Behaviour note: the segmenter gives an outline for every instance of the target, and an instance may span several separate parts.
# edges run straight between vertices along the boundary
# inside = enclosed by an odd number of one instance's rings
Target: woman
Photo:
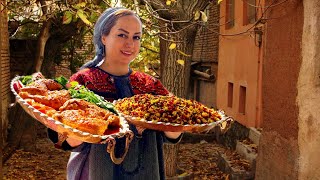
[[[138,55],[140,48],[140,41],[142,33],[142,24],[140,18],[132,11],[122,8],[110,8],[103,13],[95,24],[94,37],[94,42],[96,49],[96,57],[91,61],[82,66],[80,71],[71,76],[70,81],[77,81],[96,93],[102,96],[107,100],[111,101],[122,98],[145,93],[164,95],[170,94],[162,85],[160,81],[144,73],[132,71],[129,67],[130,62]],[[69,138],[61,143],[58,139],[56,134],[50,131],[49,136],[53,141],[62,144],[63,149],[73,149],[67,167],[67,173],[68,179],[111,179],[150,180],[165,179],[164,174],[164,164],[162,148],[163,142],[178,143],[181,138],[181,132],[164,132],[154,131],[137,127],[130,125],[130,129],[134,132],[135,136],[130,144],[128,152],[123,162],[119,165],[114,164],[111,160],[109,155],[106,151],[106,144],[93,144],[85,143]],[[121,138],[117,140],[115,151],[117,158],[124,152],[125,138]]]

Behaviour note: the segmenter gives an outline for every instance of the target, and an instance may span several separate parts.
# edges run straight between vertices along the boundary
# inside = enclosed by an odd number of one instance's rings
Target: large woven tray
[[[183,125],[179,124],[172,123],[158,122],[148,121],[145,119],[134,117],[127,115],[119,113],[122,116],[130,123],[144,128],[149,129],[161,131],[180,132],[184,132],[197,133],[206,132],[217,126],[223,131],[225,131],[230,128],[231,125],[234,120],[232,118],[225,115],[224,111],[220,110],[217,112],[222,116],[221,120],[214,122],[206,124]]]
[[[121,114],[120,117],[121,127],[118,132],[106,135],[101,135],[89,134],[91,133],[81,131],[66,125],[54,119],[39,111],[32,106],[27,103],[24,99],[20,97],[16,91],[14,89],[13,84],[21,78],[20,76],[16,76],[11,82],[10,86],[11,90],[15,96],[17,101],[27,113],[47,127],[57,132],[69,137],[86,142],[93,143],[105,143],[109,141],[111,140],[109,139],[119,138],[128,135],[128,136],[132,136],[132,132],[133,131],[129,130],[129,125],[123,116]]]

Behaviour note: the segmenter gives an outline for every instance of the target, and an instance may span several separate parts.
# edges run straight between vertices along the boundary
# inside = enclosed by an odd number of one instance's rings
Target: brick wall
[[[35,58],[35,54],[36,50],[37,40],[29,40],[11,39],[10,42],[10,50],[11,54],[10,59],[10,64],[11,78],[12,78],[18,75],[21,76],[21,75],[25,75],[26,72],[30,72]]]
[[[10,71],[9,48],[8,31],[7,16],[7,12],[4,8],[5,3],[6,5],[6,0],[0,0],[0,81],[1,97],[0,102],[1,100],[0,111],[1,116],[0,127],[0,164],[0,169],[1,171],[2,169],[2,149],[4,145],[6,140],[5,138],[7,134],[6,131],[8,123],[8,115],[7,117],[9,101],[10,95],[9,97]],[[0,171],[0,179],[3,177]]]
[[[83,47],[76,50],[76,52],[85,58],[85,62],[87,62],[93,59],[95,53],[92,41],[92,36],[91,34],[87,34],[83,39],[84,43]],[[70,69],[70,61],[66,60],[63,60],[59,65],[55,66],[56,75],[55,75],[56,77],[61,76],[68,78],[72,75],[72,73]]]
[[[208,22],[206,26],[207,27],[202,27],[198,30],[195,42],[193,53],[193,61],[202,62],[217,62],[218,60],[219,34],[218,36],[219,28],[219,6],[214,4],[212,4],[210,8],[208,10]]]

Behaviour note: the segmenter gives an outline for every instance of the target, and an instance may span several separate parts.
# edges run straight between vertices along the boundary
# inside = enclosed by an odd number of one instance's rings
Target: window
[[[228,83],[228,105],[227,103],[228,107],[232,108],[233,102],[233,83],[229,82]]]
[[[244,114],[245,114],[246,108],[246,87],[242,86],[240,86],[239,99],[239,113]]]
[[[243,0],[243,25],[252,24],[256,21],[256,0]]]
[[[234,0],[226,0],[226,10],[225,27],[226,29],[230,29],[230,28],[234,27],[234,21],[235,9],[235,5]]]

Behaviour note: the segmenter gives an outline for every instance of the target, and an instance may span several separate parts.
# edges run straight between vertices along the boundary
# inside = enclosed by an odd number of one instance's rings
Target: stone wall
[[[319,1],[313,1],[303,0],[304,16],[304,20],[302,40],[302,58],[297,87],[298,91],[297,98],[297,103],[299,107],[299,113],[298,117],[299,121],[298,125],[299,127],[298,142],[300,155],[299,162],[299,179],[320,179],[320,160],[319,156],[320,152],[320,133],[319,129],[320,125],[320,46],[319,42],[320,38],[320,5]]]

